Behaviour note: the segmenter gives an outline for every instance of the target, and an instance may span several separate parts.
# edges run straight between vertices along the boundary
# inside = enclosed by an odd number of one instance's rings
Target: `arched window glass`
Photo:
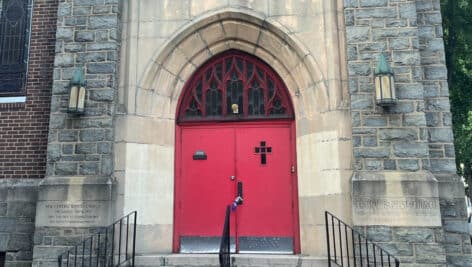
[[[287,89],[281,79],[270,66],[254,56],[238,51],[232,50],[216,56],[207,62],[197,70],[186,85],[182,97],[178,117],[179,122],[198,121],[208,121],[215,120],[224,121],[268,119],[293,119],[293,110]]]
[[[31,12],[31,0],[0,0],[0,96],[16,96],[25,94],[25,89],[30,31],[30,26],[31,20],[30,16]]]

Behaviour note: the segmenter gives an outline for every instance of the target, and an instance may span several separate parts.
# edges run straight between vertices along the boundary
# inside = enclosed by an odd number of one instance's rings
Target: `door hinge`
[[[295,167],[293,164],[291,167],[291,173],[295,173]]]

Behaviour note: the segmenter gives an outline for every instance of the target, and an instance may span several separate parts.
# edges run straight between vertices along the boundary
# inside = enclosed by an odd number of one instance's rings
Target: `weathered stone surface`
[[[76,56],[76,62],[79,63],[97,62],[101,62],[106,61],[106,52],[86,52],[84,53],[77,53]],[[87,84],[89,88],[94,86],[92,85],[90,81]]]
[[[444,256],[445,254],[444,248],[440,245],[438,244],[417,244],[415,245],[416,259],[418,263],[446,263],[446,260]]]
[[[8,203],[7,217],[8,216],[14,218],[19,217],[23,217],[34,218],[35,216],[35,203],[33,202],[19,201],[12,201]]]
[[[398,166],[400,170],[411,171],[416,171],[420,169],[419,162],[418,160],[398,160]]]
[[[355,157],[366,158],[385,158],[389,156],[390,154],[390,149],[388,148],[355,148],[354,151],[354,155]]]
[[[418,228],[413,227],[409,228],[397,228],[393,233],[395,240],[404,242],[413,243],[429,243],[434,241],[434,230],[433,230],[429,228]]]
[[[99,90],[91,90],[90,93],[90,99],[98,101],[110,101],[114,100],[115,92],[115,90],[111,89],[103,89]]]
[[[365,117],[363,125],[366,126],[372,127],[379,126],[377,127],[383,126],[387,126],[387,118],[383,117]]]
[[[353,110],[359,110],[372,109],[373,107],[373,103],[374,101],[371,95],[353,95],[351,98],[351,106]]]
[[[393,145],[394,151],[394,155],[398,157],[414,157],[416,158],[427,157],[429,152],[428,145],[425,143],[398,143]]]
[[[448,143],[452,143],[453,141],[453,136],[452,129],[448,128],[430,128],[429,130],[428,128],[429,134],[429,138],[430,142]]]
[[[360,42],[368,40],[370,31],[369,27],[349,26],[351,27],[346,27],[346,31],[347,39],[349,43],[353,43]]]
[[[56,37],[58,40],[71,41],[72,41],[73,37],[73,29],[66,27],[59,27],[56,32]]]
[[[83,162],[85,163],[81,163],[79,167],[79,174],[84,175],[97,175],[99,172],[99,166],[97,162]]]
[[[50,144],[52,145],[48,146],[47,155],[47,160],[50,161],[56,161],[60,159],[61,155],[61,145],[59,144]]]
[[[367,237],[374,242],[387,242],[392,241],[393,236],[392,233],[392,228],[387,226],[371,226],[367,228]]]
[[[94,33],[91,31],[76,31],[74,40],[77,42],[89,42],[94,41]]]
[[[94,141],[104,141],[106,137],[106,131],[102,129],[86,129],[80,131],[80,140],[83,141],[93,142]]]
[[[76,151],[74,151],[78,154],[92,154],[97,152],[97,147],[96,143],[80,143],[76,145]]]
[[[379,129],[379,137],[381,140],[388,141],[413,140],[417,140],[418,138],[418,134],[415,129],[401,128],[392,128],[390,129]]]
[[[395,255],[396,257],[401,256],[413,256],[413,245],[411,244],[406,243],[402,242],[397,242],[399,243],[382,243],[381,246],[388,252],[392,254],[390,255]]]
[[[58,175],[73,175],[77,173],[77,164],[75,163],[71,163],[61,162],[55,164],[55,174]]]
[[[55,59],[54,65],[58,67],[68,67],[73,66],[74,60],[73,55],[71,54],[60,54],[62,55],[57,55]]]
[[[383,161],[379,160],[366,159],[365,162],[365,168],[368,170],[376,171],[381,170],[382,166],[382,162]]]
[[[456,171],[456,167],[455,160],[447,159],[431,159],[431,170],[432,172],[443,173],[455,173]]]
[[[384,160],[384,169],[387,170],[395,170],[396,168],[396,164],[395,160]]]
[[[88,63],[87,73],[94,74],[101,74],[114,73],[116,70],[116,64],[114,63],[90,63],[89,65]]]
[[[101,143],[97,144],[97,153],[102,154],[110,154],[112,151],[112,147],[110,143]]]
[[[14,232],[16,228],[16,219],[11,217],[3,217],[5,218],[0,218],[0,226],[1,232],[5,232],[9,233],[10,232]]]
[[[426,126],[426,119],[424,114],[405,114],[404,119],[404,125],[407,126]]]
[[[31,250],[32,244],[32,238],[31,234],[24,234],[14,233],[16,234],[11,234],[9,239],[8,246],[9,250]]]
[[[450,108],[449,100],[445,99],[434,99],[426,101],[426,110],[429,111],[445,111],[449,112]]]
[[[391,7],[392,8],[367,8],[359,9],[356,14],[358,18],[362,19],[363,18],[393,18],[397,16],[397,12],[395,8]]]
[[[363,137],[363,145],[367,147],[373,147],[377,146],[377,138],[372,136],[366,136],[368,137]]]
[[[388,0],[360,0],[360,7],[382,7],[387,6]]]
[[[68,131],[66,130],[59,132],[59,136],[58,140],[62,142],[70,142],[77,141],[78,139],[78,131],[74,130],[70,130]]]

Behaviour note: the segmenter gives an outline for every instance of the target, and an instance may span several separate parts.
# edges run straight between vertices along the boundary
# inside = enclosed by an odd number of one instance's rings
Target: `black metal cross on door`
[[[272,147],[267,147],[266,145],[266,141],[261,141],[260,143],[260,147],[255,147],[255,154],[260,154],[260,160],[262,165],[265,165],[267,162],[267,153],[271,153],[272,151]]]

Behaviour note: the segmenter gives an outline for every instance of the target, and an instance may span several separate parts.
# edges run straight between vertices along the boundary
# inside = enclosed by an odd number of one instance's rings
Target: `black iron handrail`
[[[367,239],[367,237],[346,224],[334,215],[327,211],[325,211],[325,219],[328,259],[328,267],[333,263],[339,266],[367,267],[374,266],[385,266],[392,267],[390,266],[400,267],[400,261],[394,256],[378,245]]]
[[[220,267],[230,267],[231,265],[231,261],[230,240],[230,206],[228,205],[226,209],[224,224],[221,242],[220,245],[219,253],[219,257]]]
[[[126,264],[126,266],[134,266],[135,260],[136,232],[137,212],[136,210],[119,219],[109,226],[103,229],[86,239],[82,241],[70,249],[63,253],[58,258],[58,266],[74,267],[78,266],[85,267],[114,267]]]

